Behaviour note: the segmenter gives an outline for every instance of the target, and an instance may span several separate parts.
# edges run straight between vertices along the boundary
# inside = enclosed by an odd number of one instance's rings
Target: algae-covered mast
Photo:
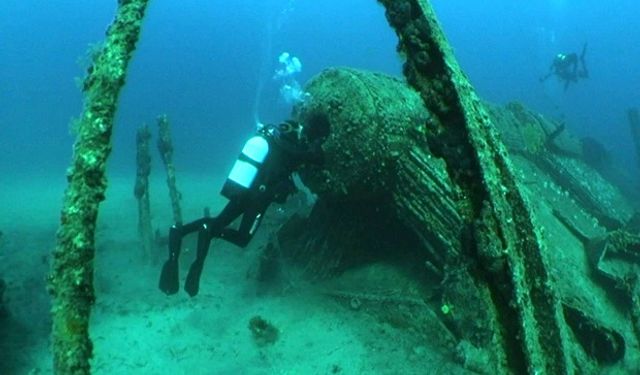
[[[91,307],[94,302],[93,273],[93,263],[95,252],[95,233],[99,204],[104,198],[107,185],[105,174],[106,162],[111,150],[111,136],[119,93],[125,82],[126,71],[140,33],[140,28],[149,0],[119,0],[116,17],[106,32],[106,40],[101,50],[95,55],[83,86],[85,101],[78,127],[78,134],[74,147],[72,164],[67,173],[68,184],[60,217],[61,224],[57,234],[57,244],[53,254],[52,270],[49,281],[49,290],[53,297],[52,317],[53,321],[52,339],[54,364],[54,372],[58,374],[89,374],[92,345],[88,332]]]

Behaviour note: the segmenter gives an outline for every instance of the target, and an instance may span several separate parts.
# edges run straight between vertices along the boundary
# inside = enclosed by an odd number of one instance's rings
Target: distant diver
[[[566,91],[571,82],[577,83],[579,79],[587,79],[589,76],[585,61],[585,57],[587,48],[586,42],[579,57],[576,53],[563,54],[565,53],[560,53],[555,56],[550,66],[549,71],[546,75],[540,78],[540,82],[543,82],[552,76],[557,76],[559,80],[564,82],[564,90]]]
[[[223,186],[220,194],[230,200],[217,217],[204,217],[183,225],[179,223],[169,229],[169,258],[163,266],[159,283],[160,290],[169,295],[177,293],[179,288],[178,261],[181,249],[182,238],[190,233],[198,232],[196,255],[187,275],[184,289],[192,297],[198,293],[200,277],[211,240],[215,238],[220,238],[241,247],[245,247],[253,237],[267,209],[272,202],[284,203],[290,194],[297,190],[292,179],[292,173],[304,164],[320,165],[325,161],[320,144],[324,138],[309,141],[300,123],[290,120],[277,125],[260,125],[255,135],[246,142]],[[242,215],[238,229],[232,228],[231,224]]]

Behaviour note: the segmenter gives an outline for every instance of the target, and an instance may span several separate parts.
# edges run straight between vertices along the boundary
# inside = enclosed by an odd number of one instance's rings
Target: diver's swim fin
[[[584,43],[582,51],[580,57],[580,62],[582,66],[582,71],[580,71],[579,76],[581,78],[588,78],[589,74],[588,70],[586,66],[585,58],[587,49],[587,43]]]
[[[177,260],[173,260],[169,259],[171,260],[167,260],[163,266],[160,278],[159,285],[159,289],[167,295],[171,295],[177,293],[179,289],[179,274],[178,270],[179,268]]]
[[[202,271],[203,267],[203,263],[197,260],[192,263],[185,282],[184,290],[189,294],[189,296],[193,297],[197,295],[199,291],[199,286],[200,278]]]
[[[182,232],[181,226],[177,225],[171,226],[169,233],[169,258],[163,266],[159,283],[159,289],[169,295],[177,293],[179,289],[179,265],[178,260],[181,248]]]
[[[198,235],[197,250],[196,258],[190,267],[185,283],[184,290],[192,297],[198,294],[200,279],[205,260],[208,254],[209,248],[212,238],[208,225],[203,225],[203,229],[199,231]]]

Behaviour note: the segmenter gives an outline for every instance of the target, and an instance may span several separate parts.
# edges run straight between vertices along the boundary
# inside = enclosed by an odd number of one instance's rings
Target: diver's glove
[[[272,200],[277,203],[282,204],[286,203],[287,198],[294,193],[298,191],[290,176],[288,177],[274,186],[273,192],[273,196]]]

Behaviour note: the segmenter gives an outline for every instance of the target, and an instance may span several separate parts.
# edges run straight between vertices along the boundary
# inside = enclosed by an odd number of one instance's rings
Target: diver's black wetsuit
[[[289,195],[296,191],[291,174],[304,163],[321,164],[323,159],[319,142],[308,144],[298,140],[295,133],[282,134],[276,126],[269,125],[259,131],[259,135],[267,140],[269,151],[249,189],[244,189],[228,179],[221,193],[230,200],[217,217],[205,217],[183,225],[175,225],[170,228],[169,237],[169,257],[163,267],[158,288],[167,294],[174,294],[179,290],[178,271],[178,261],[182,239],[185,235],[198,231],[196,259],[191,266],[185,282],[185,291],[191,296],[195,296],[199,289],[199,280],[212,238],[221,238],[244,248],[253,237],[269,205],[273,202],[284,203]],[[238,216],[243,216],[238,229],[228,227]]]

